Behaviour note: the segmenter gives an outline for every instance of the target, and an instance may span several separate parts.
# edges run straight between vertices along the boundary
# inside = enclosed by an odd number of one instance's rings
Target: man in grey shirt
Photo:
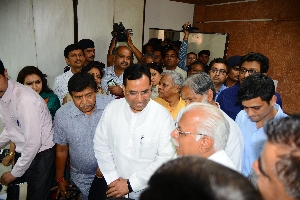
[[[92,75],[79,72],[71,77],[68,83],[68,90],[72,97],[73,101],[69,102],[60,108],[55,115],[54,124],[54,141],[56,144],[56,180],[58,183],[58,188],[62,196],[66,197],[66,188],[70,185],[64,178],[64,172],[68,155],[70,155],[70,167],[71,183],[79,188],[82,194],[82,199],[87,200],[89,195],[91,185],[94,179],[104,186],[98,189],[96,193],[99,192],[95,198],[105,195],[106,187],[106,183],[98,167],[93,148],[93,140],[96,127],[107,104],[115,98],[106,95],[96,94],[97,85]],[[94,199],[92,196],[88,199]]]

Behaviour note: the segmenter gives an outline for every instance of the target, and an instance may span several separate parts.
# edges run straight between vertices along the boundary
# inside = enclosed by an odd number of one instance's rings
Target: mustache
[[[175,140],[177,139],[171,138],[172,139],[172,143],[176,146],[179,147],[179,143]]]
[[[82,104],[81,103],[80,108],[86,107],[90,107],[94,105],[95,104]]]
[[[122,66],[124,64],[128,65],[130,63],[123,61],[125,62],[121,62]]]

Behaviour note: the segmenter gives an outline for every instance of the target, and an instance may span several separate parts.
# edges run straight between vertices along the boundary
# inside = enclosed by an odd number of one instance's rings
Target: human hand
[[[96,171],[96,176],[99,178],[103,178],[103,175],[99,167],[98,167]]]
[[[120,177],[108,185],[108,191],[106,192],[107,196],[108,197],[112,197],[116,198],[117,197],[121,197],[129,193],[128,185],[127,184],[127,180]]]
[[[3,185],[7,186],[8,185],[17,178],[15,177],[11,174],[11,171],[9,171],[4,173],[3,173],[0,179],[0,183]]]
[[[59,182],[58,184],[57,197],[58,197],[60,193],[63,198],[68,198],[68,194],[66,188],[68,187],[72,187],[72,185],[68,182],[70,181],[64,180],[63,182]]]
[[[129,47],[133,45],[132,39],[131,38],[130,33],[127,29],[127,32],[126,32],[128,40],[127,39],[127,44]]]
[[[184,38],[187,39],[188,39],[189,33],[190,32],[186,30],[186,27],[191,24],[188,22],[187,22],[183,25],[184,29],[183,27],[184,33]]]
[[[14,167],[15,161],[15,155],[9,155],[5,156],[2,160],[2,164],[5,166],[9,166],[11,163]]]
[[[108,91],[112,94],[118,96],[123,96],[123,89],[118,85],[114,86],[108,86]]]

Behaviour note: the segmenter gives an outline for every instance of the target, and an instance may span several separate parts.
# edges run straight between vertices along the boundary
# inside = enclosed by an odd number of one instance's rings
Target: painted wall
[[[270,61],[270,68],[268,73],[273,79],[278,80],[277,92],[279,92],[283,101],[283,110],[288,113],[300,113],[300,103],[298,99],[300,95],[300,77],[298,74],[300,59],[299,55],[300,49],[299,35],[300,29],[300,15],[298,7],[298,2],[293,0],[260,0],[255,2],[247,2],[222,5],[208,6],[195,6],[194,25],[200,28],[200,31],[209,32],[220,32],[229,33],[229,43],[227,57],[234,55],[243,55],[251,51],[255,52],[259,52],[267,56]],[[287,19],[282,21],[276,20],[278,18]]]
[[[192,23],[193,19],[194,11],[194,4],[183,3],[166,0],[147,0],[145,7],[145,13],[144,36],[144,44],[148,42],[149,38],[149,28],[157,28],[166,29],[181,30],[182,25],[186,22]]]

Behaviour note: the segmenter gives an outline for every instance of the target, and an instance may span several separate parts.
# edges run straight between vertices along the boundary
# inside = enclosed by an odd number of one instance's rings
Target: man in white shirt
[[[59,99],[61,104],[62,104],[64,98],[68,92],[68,82],[71,77],[76,73],[81,71],[82,68],[85,61],[85,56],[84,58],[83,50],[79,46],[75,44],[71,44],[66,47],[64,51],[64,54],[66,62],[70,67],[70,70],[56,77],[54,82],[53,89],[54,93],[58,96]]]
[[[214,161],[234,170],[238,170],[236,167],[227,155],[224,150],[227,143],[229,132],[229,123],[224,117],[221,111],[215,106],[203,103],[194,102],[183,109],[183,112],[181,116],[179,116],[179,120],[174,131],[171,134],[178,155],[180,156],[191,155],[203,157]]]
[[[190,77],[184,82],[183,87],[181,91],[181,96],[188,106],[191,102],[200,102],[210,104],[219,107],[217,103],[214,100],[215,93],[214,86],[213,82],[209,76],[209,75],[203,72],[204,73],[196,74]],[[242,168],[242,159],[244,148],[244,141],[243,136],[239,127],[236,122],[231,119],[227,114],[220,109],[224,116],[227,121],[229,122],[230,128],[228,140],[226,146],[224,150],[236,167],[238,172],[241,172]]]
[[[108,104],[104,112],[96,129],[94,140],[94,149],[96,158],[101,171],[108,185],[107,197],[121,197],[128,194],[129,198],[138,199],[142,190],[146,188],[151,175],[165,162],[174,157],[175,151],[172,145],[170,134],[174,128],[174,122],[168,111],[163,107],[151,99],[151,78],[150,71],[146,64],[134,64],[125,69],[123,76],[123,89],[125,98],[117,99]]]

